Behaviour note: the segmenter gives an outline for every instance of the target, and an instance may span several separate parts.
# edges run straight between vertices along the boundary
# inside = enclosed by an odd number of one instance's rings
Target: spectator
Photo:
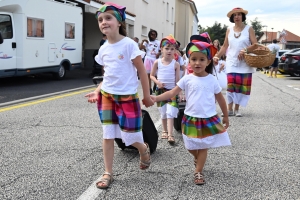
[[[270,76],[268,77],[273,78],[273,70],[274,72],[274,78],[277,78],[278,61],[279,57],[279,53],[278,53],[280,49],[279,44],[278,46],[277,41],[278,40],[274,39],[272,44],[271,44],[267,46],[270,50],[271,52],[276,54],[276,57],[273,64],[270,67]]]

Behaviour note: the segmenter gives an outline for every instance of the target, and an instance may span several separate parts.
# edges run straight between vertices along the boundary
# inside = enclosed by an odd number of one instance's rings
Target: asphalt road
[[[210,150],[204,171],[207,183],[202,186],[193,185],[193,157],[184,149],[181,133],[175,133],[176,145],[172,147],[167,144],[165,140],[159,140],[157,151],[152,154],[152,163],[149,170],[143,171],[138,170],[138,153],[133,150],[122,151],[115,145],[114,172],[115,181],[108,190],[99,190],[95,188],[94,183],[101,175],[103,171],[102,144],[102,130],[95,104],[89,104],[83,96],[88,90],[53,97],[6,107],[0,107],[0,152],[0,199],[121,199],[256,199],[300,199],[300,161],[299,157],[300,149],[299,144],[300,90],[294,89],[300,86],[299,80],[282,78],[272,79],[258,72],[254,74],[251,98],[248,107],[241,110],[244,116],[240,118],[230,117],[230,126],[228,130],[233,146]],[[147,108],[160,133],[161,131],[158,109],[154,106]]]
[[[71,71],[67,71],[67,74],[64,80],[55,80],[51,74],[42,74],[31,76],[24,77],[0,78],[0,104],[3,103],[23,99],[37,96],[50,94],[81,87],[89,86],[93,85],[91,74],[91,68],[82,68]]]

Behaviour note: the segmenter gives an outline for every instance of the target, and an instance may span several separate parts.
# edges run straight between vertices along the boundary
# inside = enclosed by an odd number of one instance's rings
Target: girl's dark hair
[[[234,15],[233,13],[229,19],[230,22],[234,23]],[[240,13],[242,14],[242,21],[243,23],[246,19],[246,15],[244,13]]]
[[[183,57],[184,53],[181,49],[180,51],[179,51],[182,57]]]
[[[214,64],[213,66],[213,61],[211,61],[209,65],[205,68],[205,71],[210,74],[214,73],[213,72]]]
[[[153,41],[150,36],[152,32],[156,34],[156,39],[158,35],[157,32],[157,31],[152,29],[152,30],[149,31],[148,36],[149,40],[152,41]]]
[[[125,21],[122,22],[118,21],[121,25],[119,28],[119,34],[125,36],[126,38],[127,35]],[[107,10],[109,11],[105,11],[111,14],[115,17],[116,17],[113,11],[111,10]]]
[[[125,22],[120,22],[121,26],[119,28],[119,34],[120,34],[126,37],[127,35]]]

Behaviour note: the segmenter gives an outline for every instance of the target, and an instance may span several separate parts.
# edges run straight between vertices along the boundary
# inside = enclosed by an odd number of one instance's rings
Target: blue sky
[[[248,24],[250,24],[250,20],[254,20],[256,16],[263,25],[267,25],[267,31],[271,31],[273,27],[273,31],[281,31],[285,29],[299,36],[300,36],[300,1],[298,0],[236,0],[194,0],[198,11],[199,24],[203,27],[209,26],[213,25],[216,20],[219,23],[229,25],[227,26],[232,26],[227,17],[227,13],[231,10],[236,7],[240,7],[248,11],[247,20]],[[262,31],[266,31],[265,27]]]

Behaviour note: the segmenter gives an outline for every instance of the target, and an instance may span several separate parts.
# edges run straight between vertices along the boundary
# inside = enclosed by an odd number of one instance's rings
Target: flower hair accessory
[[[174,35],[169,34],[171,35],[167,36],[161,40],[160,47],[163,47],[167,45],[168,44],[176,45],[176,43],[177,45],[176,40],[173,36]]]
[[[115,4],[110,2],[106,2],[103,6],[99,8],[99,9],[96,13],[96,18],[97,20],[100,14],[105,12],[108,11],[113,11],[114,15],[117,19],[120,23],[121,22],[125,21],[126,17],[125,11],[126,7]]]

